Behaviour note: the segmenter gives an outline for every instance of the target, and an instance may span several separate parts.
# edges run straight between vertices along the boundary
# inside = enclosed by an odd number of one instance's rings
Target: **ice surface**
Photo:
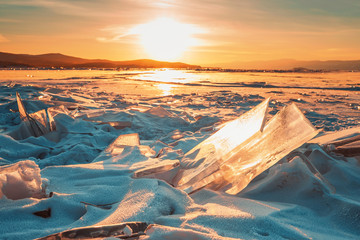
[[[44,197],[44,193],[42,187],[42,183],[39,166],[33,161],[28,160],[22,161],[12,164],[0,167],[0,199],[5,195],[8,199],[12,199],[14,200],[32,197],[36,198],[40,198]]]
[[[359,92],[353,90],[360,78],[360,73],[330,73],[336,77],[328,81],[328,73],[308,73],[299,75],[291,73],[205,73],[197,72],[190,75],[194,79],[198,76],[220,84],[215,87],[198,87],[199,92],[190,95],[195,85],[178,85],[173,88],[175,95],[157,98],[156,86],[139,81],[130,83],[126,78],[132,71],[126,71],[123,76],[118,70],[105,81],[85,78],[64,80],[62,74],[71,75],[75,71],[47,71],[29,70],[36,78],[24,78],[28,71],[4,71],[0,73],[0,137],[0,160],[2,164],[9,164],[26,159],[34,160],[41,169],[41,177],[48,179],[47,191],[53,192],[52,197],[43,199],[27,198],[14,201],[3,197],[0,202],[0,239],[33,239],[73,229],[137,221],[155,224],[141,239],[328,239],[357,239],[360,234],[359,204],[360,200],[360,171],[358,159],[326,155],[325,151],[312,151],[309,156],[310,147],[321,150],[322,146],[306,144],[306,155],[318,170],[337,190],[337,194],[327,193],[318,179],[301,159],[296,156],[292,162],[282,161],[261,174],[236,196],[229,195],[222,191],[213,191],[205,188],[190,195],[157,179],[132,178],[133,171],[140,171],[144,166],[144,173],[148,174],[146,167],[155,167],[156,162],[141,154],[140,146],[126,146],[122,154],[115,157],[109,156],[110,161],[90,162],[121,134],[138,133],[142,144],[150,145],[158,154],[161,148],[166,148],[159,156],[159,161],[182,160],[183,155],[212,134],[216,123],[236,118],[243,109],[251,109],[266,97],[271,96],[277,98],[271,103],[271,113],[279,111],[289,99],[303,99],[299,106],[314,125],[327,131],[353,127],[359,123],[360,117],[358,110],[351,108],[349,104],[359,102]],[[16,109],[15,90],[25,99],[33,99],[48,87],[57,88],[64,103],[71,100],[71,92],[90,98],[101,105],[90,110],[104,110],[107,114],[95,118],[100,121],[131,121],[133,125],[129,128],[117,130],[107,125],[84,121],[71,114],[61,114],[55,117],[58,132],[62,132],[58,143],[51,142],[45,137],[16,140],[8,135],[19,127],[19,113],[11,111]],[[141,104],[148,106],[171,106],[171,113],[175,115],[185,111],[195,118],[182,124],[176,117],[161,117],[131,110]],[[30,114],[57,103],[52,98],[47,105],[39,101],[23,101]],[[313,86],[345,85],[350,83],[348,91],[314,89]],[[238,81],[265,81],[267,87],[245,87]],[[3,72],[16,73],[19,77],[14,84],[9,84]],[[32,214],[51,209],[51,217],[45,219]],[[87,112],[76,99],[71,104],[79,107],[80,114]],[[94,71],[81,70],[75,72],[82,76],[89,72],[94,76]],[[46,74],[45,81],[35,80],[41,74]],[[177,129],[179,130],[164,141],[163,138]],[[156,173],[145,176],[163,179]],[[330,103],[317,102],[321,97]],[[286,82],[286,88],[275,87]],[[129,90],[129,86],[137,91],[137,95]],[[225,74],[231,77],[234,81],[225,78]],[[100,76],[111,71],[101,71]],[[347,135],[353,135],[352,129]]]
[[[295,103],[283,109],[275,116],[271,119],[262,132],[257,133],[245,142],[241,143],[232,151],[223,157],[222,163],[214,163],[210,168],[215,169],[214,173],[210,174],[204,178],[198,178],[195,184],[191,185],[186,191],[191,192],[205,186],[216,190],[221,189],[230,194],[237,194],[248,185],[251,180],[261,173],[266,170],[292,151],[315,136],[318,132],[295,105]]]
[[[180,170],[174,180],[174,184],[183,189],[197,182],[208,175],[214,172],[213,165],[220,164],[226,159],[222,158],[236,147],[256,133],[261,131],[263,129],[266,113],[270,99],[268,98],[257,106],[242,115],[238,118],[228,123],[217,132],[201,143],[196,146],[185,155],[181,162],[182,170]]]

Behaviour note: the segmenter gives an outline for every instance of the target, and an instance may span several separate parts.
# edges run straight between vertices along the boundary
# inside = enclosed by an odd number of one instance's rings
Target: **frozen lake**
[[[360,135],[360,73],[341,72],[329,73],[237,73],[164,70],[130,71],[64,70],[0,70],[0,218],[2,222],[0,229],[0,239],[34,239],[75,228],[101,226],[109,227],[126,222],[140,221],[143,233],[137,236],[130,227],[118,226],[127,235],[135,234],[133,239],[352,239],[359,237],[360,211],[360,179],[359,156],[337,155],[318,142],[307,142],[317,131],[335,140],[340,138],[336,130],[348,129],[339,133],[348,138]],[[217,174],[213,168],[201,167],[201,176],[195,166],[206,158],[233,153],[233,147],[236,155],[227,158],[229,162],[211,161],[212,165],[221,164],[221,176],[227,181],[236,181],[240,187],[229,193],[213,188],[201,188],[208,180],[207,174]],[[28,112],[45,119],[50,110],[57,129],[35,137],[26,126],[26,120],[21,120],[15,92],[20,94]],[[236,119],[263,102],[263,107],[252,118],[244,117],[245,125],[236,122],[229,125],[228,121]],[[301,143],[299,150],[309,158],[308,164],[298,157],[282,157]],[[251,176],[256,178],[242,186],[241,176]],[[98,229],[82,231],[82,234],[100,234]],[[194,193],[187,190],[197,182],[201,182]],[[271,165],[264,165],[259,172],[251,167],[266,163]],[[188,178],[179,188],[175,175],[181,180]],[[245,168],[237,163],[248,158]],[[191,161],[200,151],[199,158],[193,165]],[[248,139],[252,144],[247,151]],[[309,169],[309,161],[315,166]],[[136,178],[143,175],[150,178]],[[290,103],[295,103],[300,110]],[[315,130],[306,118],[314,125]]]

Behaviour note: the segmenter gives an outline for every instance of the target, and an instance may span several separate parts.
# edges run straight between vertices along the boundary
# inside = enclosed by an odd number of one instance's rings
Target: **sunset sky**
[[[268,60],[289,58],[301,60],[351,60],[360,59],[360,0],[354,0],[202,0],[66,0],[0,0],[0,52],[39,54],[57,52],[78,57],[117,60],[127,60],[149,58],[160,60],[179,61],[201,65],[239,61]]]

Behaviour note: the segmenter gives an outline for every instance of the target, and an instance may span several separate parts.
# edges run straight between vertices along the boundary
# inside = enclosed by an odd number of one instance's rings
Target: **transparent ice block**
[[[174,185],[182,189],[186,188],[196,183],[217,170],[219,165],[225,161],[224,156],[232,151],[232,150],[255,134],[260,132],[263,128],[265,121],[265,117],[269,102],[269,98],[264,101],[249,111],[245,113],[238,118],[228,123],[221,129],[204,141],[196,146],[185,155],[181,162],[181,166],[182,168],[175,177],[173,181]]]
[[[188,192],[192,192],[205,186],[214,190],[223,190],[230,194],[237,194],[248,185],[251,180],[261,173],[269,168],[292,151],[311,139],[315,136],[318,132],[297,107],[294,103],[282,110],[269,121],[262,132],[258,132],[246,141],[241,143],[230,152],[223,156],[221,160],[214,163],[208,167],[212,169],[211,173],[204,177],[199,178],[192,186],[187,185],[181,188]]]

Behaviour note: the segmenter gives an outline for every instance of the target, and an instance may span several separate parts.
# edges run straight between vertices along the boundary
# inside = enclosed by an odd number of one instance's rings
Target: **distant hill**
[[[52,67],[79,68],[86,67],[93,68],[192,68],[192,69],[201,67],[196,65],[191,65],[179,62],[173,62],[157,61],[148,59],[144,59],[127,61],[113,61],[101,59],[86,59],[69,56],[58,53],[52,53],[39,55],[19,54],[15,54],[0,52],[0,67]]]
[[[324,70],[328,71],[343,70],[353,70],[360,71],[360,60],[346,61],[333,60],[325,61],[301,61],[290,59],[283,59],[281,60],[262,61],[240,62],[233,62],[229,63],[213,64],[214,67],[230,68],[243,69],[268,70],[292,70],[298,68],[304,68],[314,70]]]

